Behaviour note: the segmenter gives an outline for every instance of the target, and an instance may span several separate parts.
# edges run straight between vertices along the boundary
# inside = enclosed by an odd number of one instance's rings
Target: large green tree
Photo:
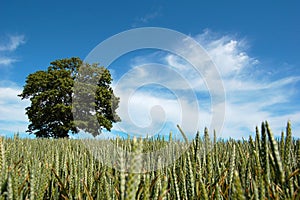
[[[101,133],[102,127],[110,131],[112,127],[112,123],[120,121],[119,117],[116,113],[116,109],[118,108],[119,98],[114,95],[111,85],[112,78],[109,70],[103,67],[99,67],[98,64],[91,64],[84,63],[80,58],[70,58],[53,61],[46,71],[38,71],[28,76],[23,91],[19,96],[23,99],[30,99],[31,105],[25,109],[30,122],[27,132],[35,134],[38,137],[52,137],[57,138],[64,137],[68,137],[70,133],[78,133],[80,129],[90,133],[95,136]]]

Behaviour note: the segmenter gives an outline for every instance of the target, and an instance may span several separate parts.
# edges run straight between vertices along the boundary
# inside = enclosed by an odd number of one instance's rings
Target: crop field
[[[184,199],[300,199],[299,187],[300,183],[300,140],[293,139],[290,122],[280,138],[275,138],[266,121],[256,132],[255,138],[250,137],[244,140],[224,140],[209,136],[207,128],[203,133],[198,133],[192,141],[180,141],[162,138],[136,139],[87,140],[63,139],[22,139],[17,137],[11,138],[0,138],[0,199],[28,199],[32,200],[47,199],[127,199],[173,199],[177,200]],[[170,143],[174,144],[175,151],[181,153],[178,158],[168,165],[164,163],[164,158],[153,160],[145,152],[157,151]],[[134,159],[128,160],[126,156],[106,146],[109,143],[132,154]],[[116,162],[108,165],[100,161],[99,156],[114,157]],[[101,152],[97,157],[89,148],[89,142],[96,144]],[[136,169],[147,169],[153,169],[138,173],[134,173]],[[145,159],[138,159],[138,155],[142,155]],[[166,153],[165,157],[172,156]]]

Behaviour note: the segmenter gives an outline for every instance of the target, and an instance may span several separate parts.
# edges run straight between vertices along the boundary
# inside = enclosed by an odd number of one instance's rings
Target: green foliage
[[[92,140],[73,140],[61,139],[57,140],[41,139],[0,138],[0,176],[0,199],[117,199],[127,200],[136,199],[251,199],[300,199],[299,183],[300,177],[299,161],[300,141],[292,139],[290,124],[286,134],[289,139],[282,137],[278,142],[274,137],[267,123],[263,123],[261,136],[256,135],[254,142],[252,139],[239,141],[231,140],[226,141],[214,139],[213,146],[208,150],[209,139],[207,128],[202,138],[197,134],[196,139],[188,143],[172,139],[168,141],[180,146],[189,145],[189,149],[170,166],[163,166],[162,158],[151,160],[151,164],[161,166],[157,171],[145,172],[141,174],[133,173],[139,168],[145,165],[139,157],[141,152],[157,151],[168,142],[161,139],[128,139],[96,140],[98,144],[106,157],[115,153],[118,154],[116,164],[120,165],[121,171],[105,166],[97,160],[86,147]],[[106,142],[113,142],[119,148],[125,149],[132,154],[131,160],[121,152],[111,152],[111,148],[105,149]],[[288,142],[288,147],[280,145],[283,140]],[[202,152],[209,152],[210,158]],[[286,149],[290,150],[287,157],[281,157],[287,155]],[[150,154],[143,154],[144,157]]]
[[[118,108],[119,98],[115,97],[110,86],[112,79],[109,70],[103,67],[99,67],[97,64],[91,65],[83,63],[79,58],[71,58],[53,61],[46,71],[38,71],[28,76],[23,91],[19,96],[23,99],[30,99],[31,105],[25,109],[30,122],[27,131],[34,134],[38,137],[53,137],[55,138],[68,137],[69,132],[74,133],[78,132],[77,127],[91,133],[96,137],[103,127],[110,131],[113,122],[121,121],[115,111]],[[79,120],[74,120],[73,113],[80,116]]]

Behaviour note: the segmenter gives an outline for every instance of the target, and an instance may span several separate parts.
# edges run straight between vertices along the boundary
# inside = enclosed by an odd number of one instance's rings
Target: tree
[[[116,113],[116,109],[118,108],[119,98],[115,96],[110,85],[112,80],[109,70],[96,64],[91,65],[84,62],[78,58],[71,58],[53,61],[46,71],[38,71],[28,76],[23,91],[19,96],[23,99],[30,99],[31,105],[25,109],[30,122],[27,132],[35,134],[38,137],[52,137],[57,138],[64,137],[68,137],[70,132],[74,134],[79,132],[80,129],[90,133],[94,136],[99,135],[103,127],[109,131],[112,129],[112,123],[120,121],[119,117]],[[74,113],[76,117],[75,120]]]

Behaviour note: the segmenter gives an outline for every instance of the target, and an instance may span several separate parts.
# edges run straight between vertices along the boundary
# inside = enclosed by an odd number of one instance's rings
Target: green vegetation
[[[211,139],[206,128],[203,138],[198,133],[193,141],[189,141],[189,149],[183,153],[181,157],[169,166],[163,166],[161,159],[150,161],[157,165],[162,167],[158,170],[140,174],[121,171],[104,165],[91,154],[84,142],[90,142],[85,141],[66,139],[21,139],[17,137],[12,139],[0,138],[0,199],[123,199],[248,199],[300,199],[299,185],[300,181],[300,141],[292,138],[290,122],[287,126],[287,132],[279,139],[275,139],[267,123],[262,123],[261,132],[257,128],[255,137],[240,141],[230,140],[217,140],[216,135]],[[121,148],[131,152],[138,157],[140,152],[155,151],[169,143],[176,143],[180,149],[187,143],[181,141],[158,139],[131,140],[127,139],[109,140]],[[129,161],[129,172],[144,165],[138,158]],[[123,169],[126,167],[126,158],[122,155],[117,155],[117,165]],[[100,144],[104,142],[110,142],[106,141],[96,141]],[[109,156],[116,152],[110,152]]]
[[[110,131],[112,127],[112,123],[120,121],[119,117],[115,111],[118,107],[119,99],[114,94],[110,85],[112,80],[109,70],[96,64],[90,65],[77,58],[70,58],[53,61],[46,71],[38,71],[28,76],[22,94],[18,95],[23,99],[30,99],[31,105],[25,109],[30,122],[28,128],[28,132],[34,134],[38,137],[53,137],[55,138],[68,137],[69,132],[77,133],[79,128],[90,133],[95,136],[101,132],[101,127]],[[73,115],[80,116],[74,120]]]

